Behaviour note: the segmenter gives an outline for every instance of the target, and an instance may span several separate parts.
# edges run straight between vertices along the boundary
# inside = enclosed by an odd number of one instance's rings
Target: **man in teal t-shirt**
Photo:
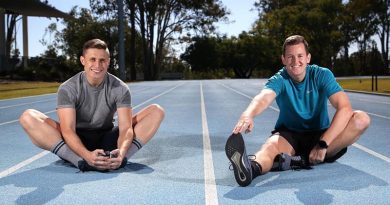
[[[263,90],[255,97],[247,108],[242,114],[235,127],[232,134],[226,142],[225,151],[228,158],[232,163],[236,180],[239,185],[246,186],[250,184],[253,178],[273,170],[285,170],[297,167],[305,167],[325,162],[333,162],[346,153],[348,146],[355,142],[370,124],[370,117],[364,111],[353,111],[347,96],[337,82],[329,69],[310,64],[311,55],[308,50],[308,44],[303,36],[295,35],[287,38],[283,46],[283,53],[281,57],[284,67],[268,80]],[[253,118],[264,111],[275,99],[281,112],[271,135],[252,159],[248,158],[241,132],[250,132],[254,125]],[[328,118],[327,101],[337,110],[331,122]]]

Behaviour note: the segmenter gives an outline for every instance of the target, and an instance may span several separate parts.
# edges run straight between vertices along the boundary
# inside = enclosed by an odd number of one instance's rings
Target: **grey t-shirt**
[[[110,73],[107,73],[102,83],[98,87],[94,87],[89,84],[86,78],[84,70],[61,84],[58,90],[57,103],[57,108],[76,108],[76,129],[89,130],[102,130],[111,129],[113,126],[113,117],[118,107],[131,107],[131,97],[129,87],[122,81]]]

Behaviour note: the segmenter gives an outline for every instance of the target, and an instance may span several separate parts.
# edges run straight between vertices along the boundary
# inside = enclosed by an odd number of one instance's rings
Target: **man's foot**
[[[83,172],[90,171],[102,171],[100,170],[99,170],[96,168],[88,164],[85,160],[82,160],[78,162],[78,168],[81,169],[79,170]]]
[[[272,169],[272,171],[283,171],[293,169],[293,170],[302,169],[311,169],[306,160],[300,156],[291,156],[285,153],[281,153],[276,156],[274,162]]]
[[[96,168],[88,164],[85,160],[82,160],[78,162],[78,167],[80,170],[80,171],[84,172],[89,171],[93,171],[106,172],[109,170],[99,170]],[[123,168],[126,166],[128,161],[126,157],[124,157],[121,164],[118,169]]]
[[[123,168],[126,166],[128,161],[126,157],[124,157],[120,166],[118,169]]]
[[[347,147],[344,148],[338,152],[338,153],[331,157],[327,158],[325,158],[324,162],[328,163],[332,163],[334,162],[341,157],[347,152]]]
[[[253,175],[252,174],[252,170],[250,161],[247,156],[244,141],[242,136],[239,132],[238,134],[234,134],[230,135],[226,143],[225,148],[225,152],[228,158],[232,164],[236,181],[241,186],[247,186],[251,183]]]

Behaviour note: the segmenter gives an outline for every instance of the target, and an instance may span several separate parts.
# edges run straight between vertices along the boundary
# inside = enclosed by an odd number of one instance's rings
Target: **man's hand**
[[[327,149],[326,148],[322,148],[317,145],[311,150],[309,157],[309,160],[310,164],[314,164],[313,165],[321,163],[324,161],[327,151]]]
[[[243,132],[248,133],[252,131],[254,125],[253,118],[246,116],[241,116],[236,125],[234,129],[233,128],[233,133],[235,134]]]
[[[100,149],[95,149],[97,150],[92,151],[87,159],[85,159],[89,165],[94,167],[97,169],[102,171],[110,169],[110,167],[109,156],[106,156],[104,150]]]
[[[119,149],[115,149],[110,152],[110,156],[112,156],[108,159],[109,163],[109,169],[111,170],[115,170],[119,168],[122,163],[124,156],[121,155],[119,151]]]

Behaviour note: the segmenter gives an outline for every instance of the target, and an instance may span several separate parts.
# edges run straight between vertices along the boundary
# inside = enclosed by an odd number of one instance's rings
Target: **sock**
[[[78,167],[79,160],[80,161],[84,160],[76,154],[67,146],[63,140],[60,140],[57,144],[56,143],[50,151],[58,156],[62,159],[71,163],[76,167]]]
[[[251,162],[252,173],[252,177],[254,178],[262,174],[262,169],[261,165],[257,162],[253,160]]]
[[[132,156],[140,149],[144,146],[143,145],[141,142],[134,138],[130,147],[126,156],[127,160],[128,159]]]

